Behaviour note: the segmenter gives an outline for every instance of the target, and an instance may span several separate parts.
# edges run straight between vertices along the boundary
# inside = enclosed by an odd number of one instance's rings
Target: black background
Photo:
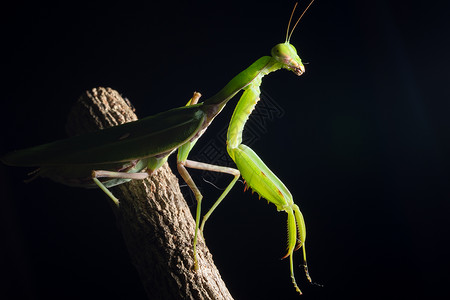
[[[304,214],[308,228],[307,247],[311,275],[322,287],[308,285],[300,268],[296,272],[297,281],[304,292],[303,299],[329,299],[339,297],[351,299],[377,299],[387,297],[406,299],[440,299],[448,297],[449,187],[449,165],[450,57],[448,5],[438,1],[335,1],[317,0],[303,19],[291,40],[306,64],[307,72],[300,78],[285,70],[272,74],[263,80],[262,89],[285,110],[284,117],[270,123],[265,134],[252,147],[287,185]],[[141,117],[183,105],[197,89],[207,98],[220,89],[236,74],[284,39],[285,29],[294,1],[204,1],[131,4],[121,1],[102,5],[67,1],[63,4],[27,3],[19,1],[2,11],[2,84],[1,153],[65,137],[64,124],[70,107],[84,90],[99,86],[110,86],[131,100]],[[130,261],[107,200],[101,192],[66,187],[46,180],[23,184],[27,170],[0,166],[1,179],[2,276],[0,299],[146,299],[137,274]],[[205,238],[223,277],[235,299],[298,299],[289,278],[288,261],[280,261],[286,245],[285,215],[248,192],[244,193],[239,183],[206,225]],[[193,151],[212,138],[227,124],[235,104],[235,99],[217,119]],[[211,204],[220,192],[201,180],[202,174],[193,172]],[[190,205],[195,208],[189,190],[182,188]]]

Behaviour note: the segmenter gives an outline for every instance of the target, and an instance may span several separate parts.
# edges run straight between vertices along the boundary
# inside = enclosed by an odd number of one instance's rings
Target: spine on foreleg
[[[258,86],[252,86],[247,87],[236,107],[230,122],[230,125],[228,129],[227,138],[228,147],[235,148],[239,146],[242,142],[242,134],[246,123],[251,113],[254,109],[259,99],[260,90]]]
[[[292,197],[289,191],[284,185],[268,167],[263,162],[252,149],[241,143],[237,148],[232,148],[228,147],[228,152],[235,162],[247,184],[262,197],[275,204],[278,210],[284,210],[292,204]]]

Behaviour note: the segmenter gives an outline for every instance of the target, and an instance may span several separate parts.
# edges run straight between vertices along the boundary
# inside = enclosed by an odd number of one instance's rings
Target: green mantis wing
[[[133,122],[114,127],[29,148],[12,152],[2,157],[1,161],[8,165],[19,166],[53,166],[75,164],[97,164],[123,162],[161,155],[166,155],[195,136],[202,128],[206,115],[202,108],[202,104],[177,108]]]

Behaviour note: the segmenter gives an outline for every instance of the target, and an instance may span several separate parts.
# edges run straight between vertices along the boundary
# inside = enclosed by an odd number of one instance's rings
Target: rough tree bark
[[[138,271],[149,299],[233,299],[221,277],[203,240],[199,238],[198,252],[200,268],[197,272],[193,271],[193,242],[195,222],[189,209],[180,191],[177,178],[173,174],[166,163],[151,178],[141,181],[132,181],[111,189],[120,201],[120,208],[114,208],[119,227],[123,234],[132,262]],[[126,123],[137,119],[128,101],[123,99],[118,92],[109,88],[95,88],[84,93],[70,112],[66,128],[69,134],[73,135]]]

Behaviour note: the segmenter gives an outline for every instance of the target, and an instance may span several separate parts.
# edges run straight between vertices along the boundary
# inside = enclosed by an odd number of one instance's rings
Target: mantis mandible
[[[289,257],[291,280],[297,292],[301,293],[294,276],[293,252],[302,248],[305,273],[311,283],[306,261],[305,242],[306,230],[303,216],[299,208],[293,201],[292,195],[282,182],[264,163],[252,149],[242,143],[242,133],[247,120],[259,100],[261,80],[266,75],[280,69],[286,69],[299,76],[305,72],[304,66],[294,47],[290,43],[290,39],[297,24],[313,2],[312,0],[289,32],[290,26],[297,3],[291,13],[284,43],[277,44],[271,51],[271,56],[263,56],[236,76],[218,93],[199,104],[200,93],[195,93],[187,105],[133,122],[110,128],[6,154],[0,159],[5,164],[15,166],[39,167],[37,175],[68,185],[90,188],[99,187],[119,206],[119,201],[107,188],[135,179],[145,179],[166,162],[170,154],[178,149],[177,169],[194,194],[197,201],[195,234],[193,243],[195,268],[198,269],[196,248],[199,232],[202,233],[206,222],[212,213],[226,196],[239,178],[243,177],[247,186],[275,205],[278,211],[287,212],[288,240],[288,249],[284,258]],[[236,164],[237,169],[189,160],[188,156],[197,141],[228,102],[241,90],[244,91],[232,115],[227,134],[227,151]],[[202,195],[186,169],[191,168],[230,174],[234,177],[200,223]]]

